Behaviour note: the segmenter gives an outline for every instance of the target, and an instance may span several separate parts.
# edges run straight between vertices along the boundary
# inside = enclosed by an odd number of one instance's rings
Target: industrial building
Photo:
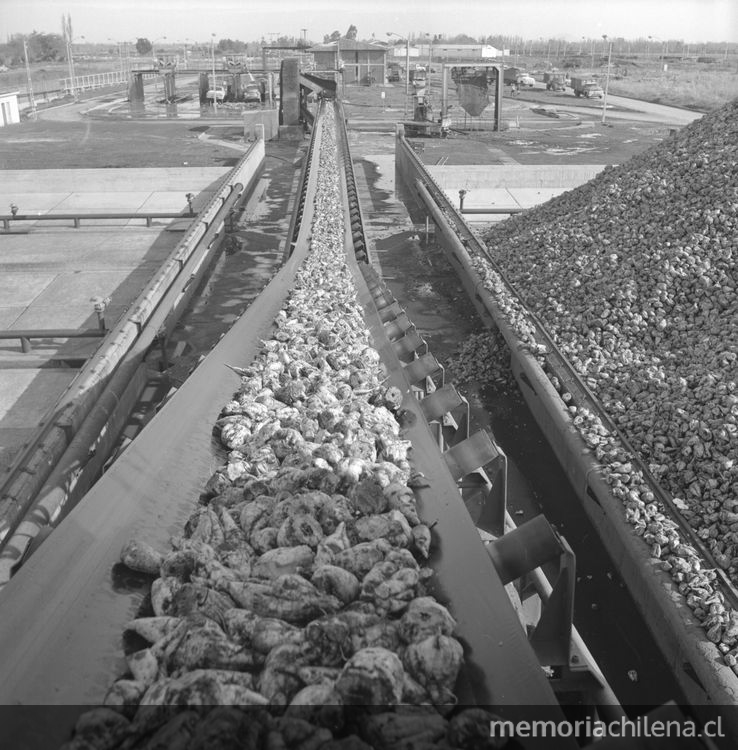
[[[346,39],[341,39],[334,42],[315,46],[311,48],[314,57],[316,70],[320,71],[342,69],[345,84],[361,83],[384,82],[386,73],[386,61],[388,49],[383,45]]]

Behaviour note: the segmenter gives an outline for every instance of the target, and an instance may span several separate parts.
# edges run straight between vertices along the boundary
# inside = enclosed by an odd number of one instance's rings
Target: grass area
[[[69,76],[69,69],[66,62],[33,63],[30,67],[33,90],[36,96],[43,96],[44,92],[59,90],[61,80]],[[25,93],[27,83],[27,76],[25,68],[20,67],[4,72],[0,72],[0,90],[14,90],[19,89]],[[75,76],[82,76],[96,73],[113,72],[119,69],[116,65],[116,61],[97,62],[93,61],[80,61],[75,63]]]
[[[649,59],[613,55],[609,93],[662,104],[704,111],[713,110],[738,97],[738,60],[733,57],[711,63],[699,63],[692,59],[683,60],[667,56],[664,61],[655,56]],[[604,87],[607,58],[598,53],[591,68],[588,56],[581,61],[585,67],[565,69],[570,75],[591,76],[598,78]],[[553,59],[549,61],[530,58],[521,61],[521,66],[537,73],[538,80],[542,80],[543,73],[550,65],[564,71],[563,60]],[[665,61],[668,70],[661,70]]]
[[[724,70],[709,71],[685,69],[673,72],[668,71],[661,75],[650,75],[636,78],[630,77],[610,82],[609,91],[614,94],[646,100],[668,105],[685,107],[703,111],[709,111],[717,108],[738,97],[738,73]]]

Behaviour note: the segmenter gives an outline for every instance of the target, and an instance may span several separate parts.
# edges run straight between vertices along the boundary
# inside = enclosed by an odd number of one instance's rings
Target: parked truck
[[[517,84],[519,86],[524,86],[533,87],[536,79],[524,70],[518,67],[509,67],[504,69],[503,78],[504,84],[507,85]]]
[[[389,63],[387,67],[387,78],[388,82],[399,82],[401,79],[401,74],[403,71],[401,65],[398,63]]]
[[[587,98],[603,98],[604,93],[598,82],[594,78],[572,77],[570,84],[574,92],[577,97],[583,96]]]
[[[425,67],[420,65],[416,65],[415,68],[410,70],[410,83],[415,89],[424,88],[427,84],[427,72]]]
[[[504,69],[503,79],[504,84],[509,85],[517,82],[518,76],[522,75],[526,72],[520,68],[516,67],[508,67]]]
[[[566,87],[566,74],[562,72],[557,72],[554,71],[550,72],[545,72],[543,76],[543,80],[546,85],[546,89],[550,91],[565,91]]]

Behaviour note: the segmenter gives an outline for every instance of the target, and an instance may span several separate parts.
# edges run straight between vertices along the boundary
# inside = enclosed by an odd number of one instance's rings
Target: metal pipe
[[[0,590],[35,549],[71,508],[67,501],[71,495],[79,498],[86,492],[105,464],[130,413],[147,384],[148,376],[146,363],[140,363],[134,367],[124,367],[120,371],[123,391],[110,387],[98,402],[70,443],[66,453],[74,456],[75,462],[72,466],[73,478],[57,470],[53,472],[18,526],[0,551]]]
[[[183,218],[188,215],[180,211],[178,212],[118,212],[96,213],[57,213],[35,214],[0,214],[0,218],[5,224],[14,221],[46,221],[71,220],[75,222],[75,227],[79,227],[79,222],[83,219],[99,220],[110,219],[133,219],[140,218],[149,221],[153,219],[164,219]]]
[[[521,207],[497,207],[475,208],[464,208],[462,205],[459,210],[463,214],[516,214],[526,210]]]

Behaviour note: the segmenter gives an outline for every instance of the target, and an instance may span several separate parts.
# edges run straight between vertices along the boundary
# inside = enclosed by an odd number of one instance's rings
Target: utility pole
[[[609,41],[608,56],[605,86],[603,100],[602,123],[604,125],[606,121],[606,116],[607,98],[609,83],[612,46],[612,41]],[[606,43],[608,40],[607,35],[602,36]]]
[[[63,37],[65,42],[70,80],[70,92],[75,100],[79,99],[75,84],[75,74],[72,49],[73,34],[72,29],[71,15],[67,13],[66,17],[62,14],[62,23]]]
[[[410,38],[409,31],[406,40],[406,55],[405,78],[405,106],[404,110],[406,119],[408,115],[409,99],[409,88],[410,66]]]
[[[428,69],[427,80],[427,88],[428,90],[427,99],[430,100],[431,91],[432,75],[432,62],[433,40],[433,35],[429,35]]]
[[[27,78],[27,89],[32,116],[35,121],[37,118],[37,113],[34,95],[33,91],[31,75],[28,56],[27,42],[25,36],[23,38],[23,45]]]
[[[213,103],[214,113],[217,113],[217,83],[216,79],[215,56],[215,46],[214,42],[215,38],[215,33],[211,33],[211,54],[212,68],[213,80],[212,84],[213,98]]]

